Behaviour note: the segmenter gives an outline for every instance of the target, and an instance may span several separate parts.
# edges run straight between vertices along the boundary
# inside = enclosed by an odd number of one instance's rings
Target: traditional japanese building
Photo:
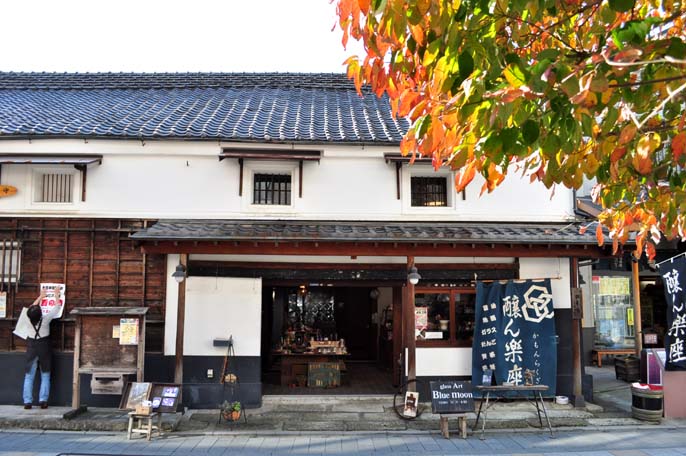
[[[100,306],[147,307],[145,380],[183,383],[184,403],[190,407],[214,407],[223,400],[226,341],[231,335],[235,354],[228,362],[240,381],[241,398],[247,405],[259,405],[263,394],[299,394],[308,387],[308,366],[294,356],[318,346],[318,362],[337,360],[341,386],[324,390],[326,394],[386,394],[405,377],[417,377],[421,394],[430,379],[471,378],[476,281],[551,278],[557,349],[557,394],[581,396],[581,314],[573,309],[572,289],[578,286],[578,261],[611,257],[611,247],[598,247],[594,234],[579,234],[573,191],[561,187],[552,192],[513,173],[495,193],[482,195],[479,181],[460,194],[454,191],[454,173],[449,169],[434,171],[429,160],[418,159],[412,164],[399,153],[399,142],[409,123],[392,116],[388,100],[366,91],[360,96],[342,74],[75,74],[1,73],[0,78],[0,185],[16,188],[16,194],[0,198],[1,287],[6,294],[5,312],[0,321],[0,362],[6,373],[0,381],[0,403],[20,403],[24,344],[11,333],[21,309],[37,296],[40,283],[51,282],[66,284],[65,316],[51,324],[55,359],[52,402],[71,404],[75,308]],[[90,395],[88,375],[83,373],[81,399],[91,405],[113,405],[119,398]],[[408,281],[408,272],[420,275],[416,285]],[[417,328],[417,317],[427,317],[421,332]]]

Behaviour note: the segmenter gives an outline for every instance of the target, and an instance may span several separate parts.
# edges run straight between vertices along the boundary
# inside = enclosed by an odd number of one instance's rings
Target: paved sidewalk
[[[484,441],[471,434],[467,440],[455,438],[447,440],[437,434],[395,433],[292,434],[268,435],[206,435],[170,434],[148,442],[142,439],[128,441],[123,434],[36,431],[0,432],[0,455],[26,456],[111,455],[163,456],[208,455],[324,455],[328,456],[359,455],[528,455],[636,456],[657,455],[686,455],[686,433],[681,429],[667,429],[656,427],[627,430],[598,431],[559,431],[552,440],[546,433],[513,431],[491,432]]]

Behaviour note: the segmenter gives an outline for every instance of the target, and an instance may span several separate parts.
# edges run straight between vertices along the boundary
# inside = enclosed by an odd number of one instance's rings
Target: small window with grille
[[[72,203],[74,190],[74,175],[71,173],[39,173],[35,175],[35,194],[34,201],[38,203]]]
[[[411,176],[411,205],[414,207],[445,207],[448,205],[447,184],[447,179],[444,177],[427,177]]]
[[[19,241],[8,239],[0,239],[0,291],[4,291],[4,284],[15,283],[19,280],[21,269],[21,242]]]
[[[256,173],[253,179],[253,204],[258,205],[291,205],[291,174],[278,174]]]

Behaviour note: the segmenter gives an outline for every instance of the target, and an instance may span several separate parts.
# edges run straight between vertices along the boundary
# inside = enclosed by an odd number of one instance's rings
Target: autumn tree
[[[493,191],[510,173],[521,172],[551,188],[559,184],[578,189],[585,178],[596,180],[593,198],[603,207],[596,234],[603,243],[602,225],[607,227],[616,247],[635,233],[639,252],[645,248],[651,257],[661,232],[669,238],[683,236],[686,229],[686,133],[684,126],[686,119],[686,7],[681,1],[613,0],[606,1],[540,0],[336,0],[344,47],[350,38],[362,41],[367,55],[347,59],[347,72],[359,88],[368,83],[377,95],[388,94],[395,114],[409,118],[412,124],[400,147],[403,153],[433,158],[434,167],[449,166],[456,170],[456,187],[459,192],[479,174],[486,180],[482,191]]]

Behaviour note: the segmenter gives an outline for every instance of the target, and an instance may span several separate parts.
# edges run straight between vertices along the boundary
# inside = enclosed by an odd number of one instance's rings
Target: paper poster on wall
[[[138,338],[139,320],[135,318],[121,318],[119,328],[119,345],[137,345],[139,341],[138,342]]]
[[[6,318],[6,313],[7,293],[5,292],[0,292],[0,318]]]
[[[428,307],[415,307],[415,331],[417,336],[428,327]]]
[[[65,304],[65,300],[66,288],[65,284],[55,283],[41,283],[40,288],[41,292],[45,293],[45,297],[41,301],[40,305],[44,316],[49,316],[52,318],[61,318]]]

